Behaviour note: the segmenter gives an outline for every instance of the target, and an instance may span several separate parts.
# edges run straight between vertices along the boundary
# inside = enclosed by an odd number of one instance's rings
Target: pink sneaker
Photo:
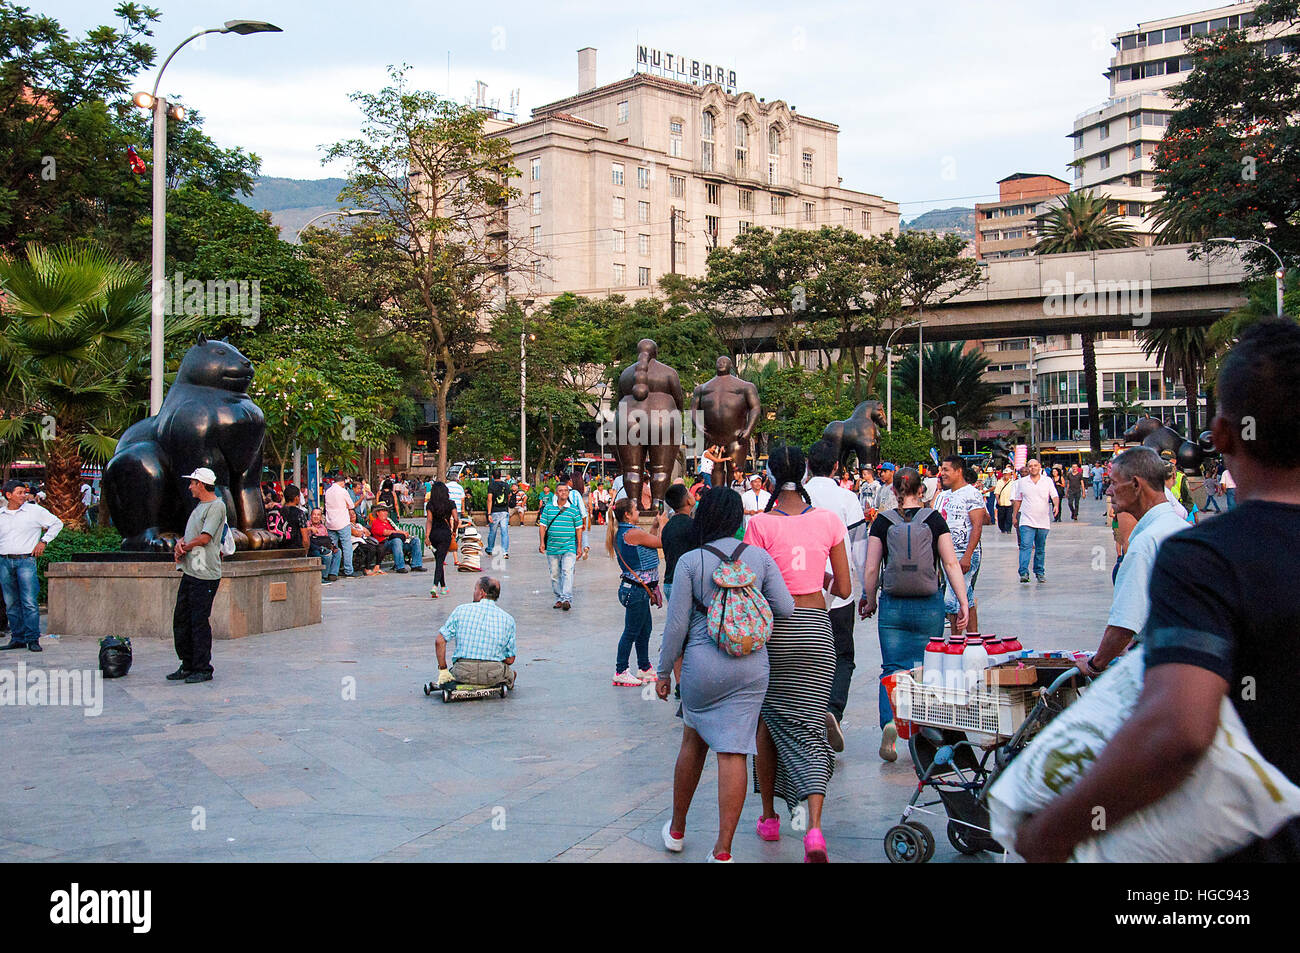
[[[760,818],[757,824],[757,833],[761,840],[772,842],[780,840],[780,820],[779,815],[769,818]]]
[[[820,829],[810,829],[804,837],[805,856],[804,863],[828,863],[828,856],[826,843]]]

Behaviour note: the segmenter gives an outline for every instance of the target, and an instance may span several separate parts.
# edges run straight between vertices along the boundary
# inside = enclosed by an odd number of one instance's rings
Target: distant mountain
[[[264,176],[257,178],[252,196],[239,196],[240,201],[252,208],[271,212],[273,223],[280,227],[282,239],[294,243],[298,231],[316,215],[343,207],[336,199],[346,180],[339,178],[329,178],[314,180],[302,180]]]
[[[972,242],[975,237],[975,213],[973,208],[953,207],[946,209],[938,209],[929,211],[908,222],[902,223],[902,230],[930,231],[942,234],[956,234]]]

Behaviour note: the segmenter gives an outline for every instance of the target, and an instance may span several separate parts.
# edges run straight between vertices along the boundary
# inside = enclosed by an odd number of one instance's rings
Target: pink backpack
[[[709,633],[720,648],[732,657],[743,657],[763,647],[772,633],[773,613],[763,593],[755,587],[757,575],[739,559],[747,544],[742,543],[730,557],[712,546],[702,547],[722,560],[711,576],[716,589],[711,605],[706,608],[698,598],[693,598],[697,609],[706,615]]]

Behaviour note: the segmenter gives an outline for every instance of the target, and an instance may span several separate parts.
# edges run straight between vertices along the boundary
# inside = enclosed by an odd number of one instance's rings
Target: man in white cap
[[[210,611],[222,576],[221,545],[227,519],[225,502],[215,494],[216,476],[210,468],[202,467],[183,477],[189,480],[189,489],[198,502],[188,518],[183,538],[176,543],[173,554],[177,569],[183,573],[173,615],[174,644],[181,664],[177,671],[166,676],[168,680],[195,683],[211,680],[213,671],[211,663],[212,634],[210,622]]]

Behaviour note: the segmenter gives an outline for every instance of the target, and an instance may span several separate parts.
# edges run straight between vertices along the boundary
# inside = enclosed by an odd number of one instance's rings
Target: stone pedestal
[[[181,574],[170,561],[65,562],[48,566],[48,632],[59,635],[104,637],[109,635],[172,640],[172,617]],[[292,557],[226,561],[211,615],[214,639],[231,639],[322,622],[320,573],[321,564],[318,558]]]

